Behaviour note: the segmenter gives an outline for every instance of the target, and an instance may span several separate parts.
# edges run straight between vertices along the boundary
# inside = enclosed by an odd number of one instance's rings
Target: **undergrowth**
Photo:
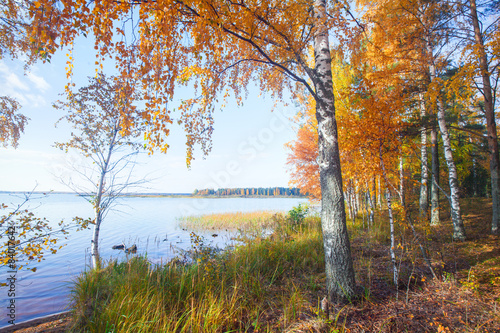
[[[243,243],[230,251],[215,251],[196,233],[192,234],[192,253],[190,262],[175,260],[163,266],[151,264],[146,257],[137,256],[126,262],[109,262],[103,269],[84,272],[75,283],[73,294],[74,313],[72,330],[79,332],[455,332],[499,332],[500,313],[499,304],[500,282],[498,278],[500,246],[498,237],[485,235],[482,225],[488,217],[484,212],[486,203],[478,199],[474,204],[470,204],[464,217],[470,240],[461,243],[451,242],[451,223],[444,218],[445,222],[439,227],[431,228],[416,220],[417,240],[400,217],[397,227],[399,280],[397,286],[392,283],[387,221],[383,211],[377,215],[373,225],[363,227],[360,220],[349,224],[352,251],[357,281],[365,292],[357,302],[345,305],[333,305],[328,319],[319,308],[325,293],[324,258],[319,217],[305,217],[300,208],[293,214],[273,216],[268,225],[274,232],[266,237],[259,237],[254,233],[242,238]],[[419,244],[424,247],[436,274],[434,279],[424,259]]]

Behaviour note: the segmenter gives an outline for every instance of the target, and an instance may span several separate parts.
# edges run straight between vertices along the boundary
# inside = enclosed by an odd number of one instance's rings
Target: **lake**
[[[114,245],[124,243],[128,246],[136,244],[138,248],[138,254],[146,254],[149,260],[155,264],[167,261],[176,255],[176,249],[188,249],[190,245],[190,230],[181,230],[178,226],[178,218],[185,216],[229,212],[244,212],[265,210],[280,211],[287,211],[301,203],[305,203],[308,199],[294,198],[183,198],[158,197],[125,197],[118,200],[118,204],[107,216],[101,227],[100,240],[100,254],[103,259],[126,259],[124,252],[110,249]],[[15,306],[16,304],[16,323],[47,315],[58,313],[69,309],[71,283],[76,276],[89,266],[91,230],[77,231],[72,230],[67,240],[62,242],[68,244],[54,255],[49,255],[40,263],[36,263],[37,272],[22,270],[17,272]],[[29,202],[29,207],[37,217],[45,217],[55,225],[63,219],[68,222],[75,216],[84,217],[93,217],[92,207],[84,198],[71,194],[51,194],[45,197],[36,194]],[[7,315],[10,298],[6,287],[0,287],[1,327],[9,325]],[[212,241],[212,245],[222,247],[230,241],[231,234],[218,232],[219,236],[214,238],[211,232],[206,234],[200,233]],[[23,197],[18,194],[0,193],[0,202],[12,206],[23,201]],[[0,267],[0,280],[6,283],[8,267]]]

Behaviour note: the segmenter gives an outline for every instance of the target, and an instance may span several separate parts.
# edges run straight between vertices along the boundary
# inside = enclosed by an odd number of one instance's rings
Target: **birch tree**
[[[420,158],[422,166],[421,167],[421,180],[420,189],[419,210],[419,214],[421,218],[425,220],[427,219],[428,203],[428,167],[427,136],[427,128],[425,124],[426,114],[425,101],[421,92],[419,95],[420,113],[422,125],[420,132],[421,138],[421,154]]]
[[[194,97],[183,100],[178,110],[182,115],[180,119],[187,133],[187,165],[193,160],[194,146],[200,146],[205,153],[210,152],[213,127],[213,112],[220,107],[219,98],[226,100],[230,95],[241,102],[249,82],[257,82],[262,91],[268,92],[275,98],[282,99],[285,90],[291,91],[293,96],[304,90],[312,96],[316,102],[320,179],[322,195],[322,221],[326,261],[327,290],[331,300],[350,298],[355,294],[355,281],[346,222],[339,154],[332,79],[329,33],[340,30],[339,38],[346,38],[350,32],[346,27],[344,2],[329,3],[324,0],[304,1],[241,1],[210,0],[178,1],[167,0],[149,1],[126,1],[42,0],[32,4],[31,13],[34,21],[32,35],[37,46],[49,52],[59,47],[70,45],[78,34],[94,33],[98,65],[107,55],[114,58],[123,77],[136,77],[140,79],[138,88],[145,92],[146,108],[134,121],[148,122],[149,130],[146,134],[150,149],[168,150],[167,137],[172,119],[167,105],[179,85],[190,85],[196,89]]]
[[[435,122],[433,119],[431,130],[431,148],[432,164],[431,171],[432,169],[431,196],[431,225],[440,225],[439,204],[439,166],[439,161],[438,138],[438,134]]]
[[[426,116],[437,115],[438,125],[443,142],[444,155],[448,168],[453,229],[453,238],[457,240],[464,240],[466,236],[464,226],[461,217],[461,209],[459,199],[458,177],[451,147],[450,134],[445,118],[445,111],[442,100],[444,84],[440,76],[445,70],[449,60],[456,48],[448,47],[452,36],[451,23],[456,12],[456,6],[449,2],[443,1],[400,0],[396,1],[365,2],[359,1],[368,9],[365,18],[367,22],[373,23],[371,42],[367,47],[371,49],[373,61],[386,67],[385,75],[392,73],[405,80],[404,84],[410,92],[416,89],[424,94]],[[427,167],[426,160],[422,162],[422,170]]]
[[[130,176],[133,168],[133,159],[141,145],[136,141],[140,133],[140,127],[126,128],[127,122],[139,112],[133,104],[134,96],[131,92],[130,85],[120,81],[116,78],[107,78],[102,74],[95,78],[90,79],[90,85],[80,88],[77,93],[71,94],[66,101],[60,101],[54,106],[69,112],[60,120],[65,120],[74,127],[76,131],[71,133],[71,139],[64,143],[56,143],[56,147],[66,151],[73,149],[85,157],[90,159],[92,163],[90,167],[81,166],[75,170],[83,179],[84,185],[79,182],[68,181],[67,184],[78,193],[86,195],[94,210],[93,229],[93,234],[91,242],[91,261],[93,269],[99,267],[100,260],[99,251],[99,237],[101,225],[113,204],[125,190],[137,185],[143,181],[132,181]]]
[[[491,229],[492,234],[499,234],[498,227],[500,216],[500,191],[499,187],[500,167],[499,149],[495,111],[496,94],[499,78],[498,70],[500,53],[500,20],[498,4],[488,0],[478,5],[477,0],[469,0],[461,3],[462,22],[458,25],[462,33],[460,35],[465,45],[462,58],[463,66],[457,74],[458,82],[464,82],[466,86],[474,87],[484,102],[484,115],[486,120],[487,138],[490,155],[490,166],[491,194],[493,211]],[[481,6],[484,12],[479,11]],[[457,86],[463,85],[459,83]]]

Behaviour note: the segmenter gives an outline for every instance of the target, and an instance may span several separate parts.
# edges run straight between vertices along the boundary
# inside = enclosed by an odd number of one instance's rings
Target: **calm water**
[[[307,199],[271,198],[237,198],[215,199],[171,198],[121,198],[117,207],[108,214],[101,228],[100,239],[100,253],[103,259],[117,258],[125,260],[125,252],[110,249],[114,245],[124,243],[128,246],[137,244],[139,254],[147,254],[149,260],[156,263],[168,260],[176,255],[175,248],[185,249],[190,247],[189,231],[183,231],[177,226],[179,217],[224,212],[269,210],[278,211],[287,211]],[[78,274],[88,267],[90,250],[91,230],[71,232],[65,246],[54,255],[47,255],[46,259],[36,265],[38,272],[22,271],[17,272],[16,291],[16,323],[42,316],[57,313],[68,309],[71,283]],[[37,198],[30,200],[30,207],[38,217],[45,217],[54,224],[61,220],[70,221],[73,216],[92,217],[92,206],[84,199],[72,194],[53,194],[44,198]],[[1,310],[0,327],[8,325],[7,308],[10,300],[7,289],[3,287],[0,290]],[[23,201],[21,197],[11,194],[0,194],[0,203],[13,204]],[[231,236],[219,233],[219,237],[213,238],[208,235],[213,245],[224,246]],[[5,283],[8,276],[6,267],[0,267],[0,280]]]

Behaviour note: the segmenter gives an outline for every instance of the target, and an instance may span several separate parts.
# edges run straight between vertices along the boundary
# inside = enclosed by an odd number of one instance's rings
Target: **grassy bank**
[[[175,260],[164,266],[154,266],[141,256],[124,263],[110,262],[105,269],[83,273],[74,286],[73,330],[92,332],[360,332],[492,332],[497,331],[500,320],[499,239],[484,233],[488,216],[486,202],[477,200],[470,203],[464,216],[471,240],[461,243],[453,243],[449,237],[449,222],[433,230],[417,225],[418,234],[425,236],[417,242],[402,223],[398,225],[398,263],[401,274],[398,286],[393,285],[389,256],[387,221],[383,211],[369,229],[363,228],[361,220],[349,225],[357,281],[365,290],[361,298],[350,304],[334,306],[329,319],[320,311],[319,302],[326,294],[322,242],[319,218],[307,218],[299,221],[278,215],[271,220],[275,232],[267,238],[248,238],[243,245],[230,252],[217,254],[197,240],[193,244],[195,262],[188,264]],[[434,280],[419,254],[417,243],[423,243],[430,255],[438,278]]]

